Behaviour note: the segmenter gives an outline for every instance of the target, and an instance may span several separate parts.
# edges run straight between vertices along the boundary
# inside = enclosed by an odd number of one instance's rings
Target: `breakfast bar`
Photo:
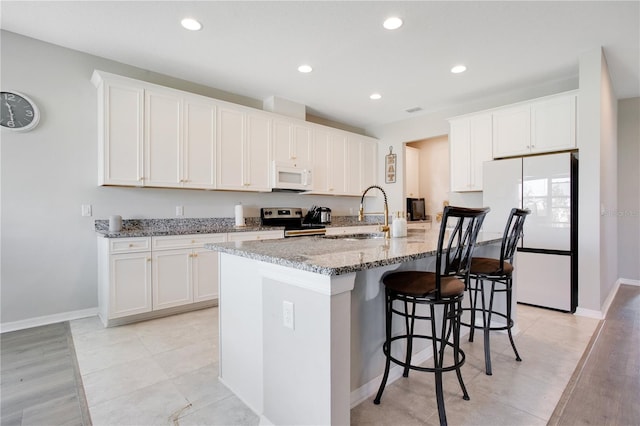
[[[434,270],[438,230],[410,230],[407,237],[386,239],[380,234],[364,234],[333,236],[289,238],[274,240],[207,244],[206,248],[219,251],[219,313],[220,317],[219,360],[219,379],[261,417],[261,424],[349,424],[351,408],[367,398],[377,390],[384,367],[384,358],[381,348],[384,338],[384,293],[379,279],[390,271],[415,269]],[[499,249],[500,234],[480,234],[475,253],[490,255]],[[414,349],[414,361],[426,360],[431,351],[416,345]],[[391,370],[390,381],[400,376],[400,370]]]

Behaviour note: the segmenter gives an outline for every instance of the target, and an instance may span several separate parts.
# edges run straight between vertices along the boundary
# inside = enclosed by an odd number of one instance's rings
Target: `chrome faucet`
[[[372,185],[364,190],[361,199],[358,220],[363,221],[365,216],[364,207],[364,198],[368,191],[374,188],[379,189],[382,193],[384,197],[384,213],[383,211],[384,219],[384,224],[380,227],[380,231],[385,232],[385,238],[388,239],[390,238],[390,231],[388,219],[388,203],[387,196],[385,192],[381,187],[376,185]],[[368,213],[365,215],[379,215],[379,212],[373,213]]]

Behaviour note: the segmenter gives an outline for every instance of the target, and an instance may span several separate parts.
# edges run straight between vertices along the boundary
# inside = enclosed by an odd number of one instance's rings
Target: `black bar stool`
[[[439,235],[436,257],[436,271],[399,271],[384,276],[382,280],[385,288],[386,338],[383,348],[386,359],[384,375],[374,402],[379,404],[387,381],[391,362],[404,367],[403,377],[407,377],[410,369],[435,373],[435,386],[440,425],[447,425],[444,401],[442,378],[442,372],[455,370],[465,399],[469,398],[460,370],[465,360],[464,352],[459,348],[460,334],[460,319],[462,311],[462,302],[469,275],[469,266],[479,230],[489,208],[473,209],[447,206],[444,210]],[[433,367],[411,365],[413,339],[430,339],[433,352]],[[393,313],[405,318],[405,334],[391,337]],[[391,344],[398,341],[406,341],[406,353],[404,361],[392,356]],[[414,334],[414,320],[430,321],[430,335]],[[453,362],[444,366],[445,350],[453,355]],[[416,313],[416,305],[428,305],[428,313]],[[400,301],[403,308],[393,306],[394,301]]]
[[[517,361],[522,361],[515,345],[512,334],[513,321],[511,317],[512,307],[512,286],[513,258],[523,231],[524,222],[530,210],[512,208],[503,235],[500,253],[500,259],[473,257],[471,262],[470,275],[471,281],[468,286],[469,294],[469,308],[464,308],[463,311],[470,311],[470,323],[461,323],[470,327],[469,341],[473,341],[475,328],[483,329],[484,335],[485,371],[487,375],[492,375],[490,348],[490,331],[506,330]],[[506,299],[506,307],[505,312],[496,311],[493,306],[495,293],[505,293]],[[506,321],[504,325],[491,325],[492,316],[500,316]],[[489,301],[487,305],[484,282],[490,281]],[[476,324],[476,313],[480,313],[482,317],[482,325]],[[481,307],[476,306],[479,298],[481,302]]]

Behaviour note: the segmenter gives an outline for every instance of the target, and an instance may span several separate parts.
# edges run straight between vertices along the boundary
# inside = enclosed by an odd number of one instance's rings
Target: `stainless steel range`
[[[282,226],[285,228],[284,233],[284,237],[291,237],[315,235],[324,235],[326,232],[325,226],[314,224],[303,224],[302,208],[280,207],[271,207],[269,208],[261,208],[260,211],[261,222],[263,226]]]

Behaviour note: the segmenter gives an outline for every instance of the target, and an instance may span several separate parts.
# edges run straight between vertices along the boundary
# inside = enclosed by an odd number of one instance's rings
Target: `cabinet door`
[[[346,168],[347,164],[346,159],[347,155],[346,146],[346,137],[341,134],[335,133],[329,133],[328,138],[329,152],[327,168],[328,186],[328,193],[339,195],[346,193]]]
[[[493,112],[493,157],[496,158],[526,154],[530,152],[531,138],[530,123],[531,125],[530,112],[530,105],[525,105],[508,108]]]
[[[151,256],[150,252],[119,254],[110,256],[110,269],[109,273],[110,279],[109,304],[109,318],[115,318],[148,312],[152,311],[151,270]]]
[[[193,302],[197,302],[214,299],[218,297],[218,252],[202,248],[200,249],[194,249],[192,253],[192,274],[193,296]]]
[[[469,148],[470,152],[469,175],[470,179],[469,186],[469,190],[474,191],[481,191],[483,188],[483,166],[484,162],[492,160],[492,116],[489,114],[483,114],[470,118],[470,143]]]
[[[568,149],[572,149],[576,147],[576,95],[571,95],[567,96],[566,95],[531,104],[531,144],[532,152],[545,152],[558,151]]]
[[[180,96],[173,93],[145,90],[145,168],[144,185],[159,187],[181,187],[180,176],[180,154],[182,142],[182,101]]]
[[[143,135],[144,91],[139,88],[114,83],[104,82],[99,93],[101,100],[99,108],[102,112],[99,116],[99,126],[101,130],[99,137],[99,172],[98,181],[99,185],[142,185],[143,169]]]
[[[212,102],[198,98],[186,97],[184,101],[184,135],[182,171],[181,175],[183,187],[211,189],[215,189],[215,137],[216,107]]]
[[[313,152],[313,172],[312,181],[315,193],[328,193],[330,186],[328,171],[329,163],[329,133],[322,129],[314,129]]]
[[[362,194],[367,187],[377,184],[377,165],[376,161],[377,157],[377,144],[373,142],[363,141],[361,144],[361,167],[360,171],[361,175],[360,183],[360,187],[357,192],[358,195]]]
[[[249,113],[247,116],[247,125],[246,136],[247,154],[245,160],[246,175],[244,185],[246,189],[254,191],[271,191],[271,170],[272,166],[271,161],[271,120],[267,115]]]
[[[223,107],[218,107],[216,159],[216,169],[217,187],[220,189],[244,189],[243,173],[244,139],[244,131],[245,116],[243,112]]]
[[[193,302],[193,296],[191,282],[191,264],[192,254],[191,250],[179,249],[181,250],[170,250],[153,252],[152,259],[153,271],[152,275],[153,279],[153,309],[155,310],[188,304]]]
[[[289,162],[292,158],[291,148],[292,138],[292,130],[290,122],[277,119],[273,121],[273,160],[280,162]]]
[[[299,162],[310,164],[313,158],[312,139],[312,132],[309,127],[301,125],[293,125],[293,160]]]
[[[405,184],[406,196],[409,198],[417,198],[420,196],[419,187],[420,189],[419,180],[419,149],[405,145]],[[451,138],[450,144],[454,145],[453,138]]]
[[[349,165],[345,167],[345,194],[350,195],[359,195],[363,192],[360,191],[361,185],[361,170],[362,166],[361,145],[358,139],[350,137],[346,139],[346,164]]]
[[[469,191],[469,187],[471,179],[470,170],[471,155],[470,144],[471,133],[470,130],[470,118],[457,119],[450,122],[450,136],[449,140],[450,150],[450,175],[451,191],[457,192],[464,191]]]

